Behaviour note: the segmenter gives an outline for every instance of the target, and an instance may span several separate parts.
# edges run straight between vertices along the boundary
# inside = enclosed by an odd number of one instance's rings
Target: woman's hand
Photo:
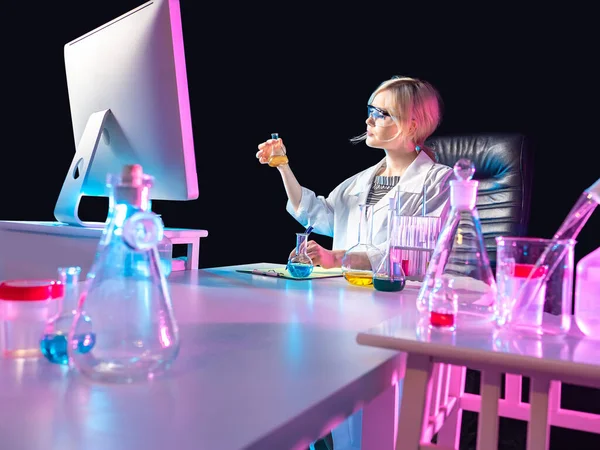
[[[306,250],[314,265],[318,265],[327,269],[332,268],[341,267],[341,260],[345,252],[337,250],[328,250],[323,247],[314,241],[307,241]],[[294,248],[290,254],[289,259],[296,255],[296,249]]]
[[[256,154],[256,158],[258,159],[261,164],[268,164],[271,154],[273,150],[276,146],[281,146],[282,150],[283,150],[283,154],[286,154],[286,149],[281,138],[276,139],[270,139],[258,145],[259,150]]]

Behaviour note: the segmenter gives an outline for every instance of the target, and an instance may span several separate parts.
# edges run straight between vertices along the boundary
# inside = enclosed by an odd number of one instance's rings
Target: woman
[[[286,158],[282,158],[284,162],[276,166],[281,175],[288,198],[286,209],[303,226],[312,225],[315,233],[333,237],[332,250],[325,249],[314,241],[307,242],[307,252],[314,264],[327,268],[340,267],[345,251],[357,243],[360,211],[359,204],[373,204],[373,244],[385,249],[387,235],[387,215],[390,196],[400,192],[400,214],[405,215],[425,215],[440,217],[443,222],[449,209],[449,182],[453,173],[450,167],[436,163],[432,150],[425,146],[425,142],[438,127],[441,119],[441,98],[437,90],[426,81],[407,77],[393,77],[379,85],[369,98],[366,132],[352,139],[355,143],[364,141],[368,147],[382,149],[386,155],[379,163],[343,181],[325,198],[300,185],[293,173]],[[314,444],[316,449],[332,449],[334,440],[336,450],[343,448],[360,448],[361,411],[359,411],[333,431],[333,440],[331,434]],[[270,156],[279,149],[285,154],[286,150],[281,139],[271,139],[260,144],[256,156],[263,165],[269,163]]]
[[[366,132],[351,140],[356,143],[364,141],[368,147],[383,149],[386,155],[379,163],[343,181],[325,198],[300,185],[287,162],[278,166],[288,198],[286,209],[303,226],[312,225],[314,233],[333,237],[332,250],[325,249],[314,241],[308,241],[307,251],[314,264],[325,268],[340,267],[344,252],[357,243],[359,220],[359,205],[365,203],[373,205],[373,244],[383,248],[387,238],[387,214],[390,196],[400,191],[401,215],[420,215],[425,211],[426,215],[444,218],[449,208],[449,180],[452,174],[451,167],[435,163],[432,150],[424,146],[425,141],[438,127],[441,117],[441,97],[431,84],[418,79],[406,77],[394,77],[382,83],[372,94],[369,100]],[[279,146],[286,151],[281,139],[271,139],[260,144],[256,156],[262,164],[267,164],[274,149]]]

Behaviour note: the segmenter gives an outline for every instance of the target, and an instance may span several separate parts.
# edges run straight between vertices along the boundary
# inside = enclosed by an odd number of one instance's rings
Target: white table
[[[384,449],[393,447],[395,421],[393,415],[397,380],[401,378],[404,358],[395,351],[363,347],[356,344],[356,333],[402,311],[405,296],[413,302],[414,293],[408,287],[403,294],[378,292],[372,289],[351,286],[343,278],[321,279],[308,282],[273,278],[235,272],[236,266],[174,273],[169,277],[176,318],[180,326],[182,341],[181,352],[171,371],[150,383],[127,385],[93,384],[76,373],[66,373],[65,368],[42,360],[35,362],[0,360],[0,448],[9,450],[52,449],[68,450],[171,449],[307,449],[308,445],[351,414],[364,406],[363,449]],[[271,266],[256,263],[243,268]]]
[[[366,346],[391,349],[407,353],[406,373],[403,382],[403,393],[398,428],[397,449],[457,448],[460,429],[460,412],[464,409],[479,412],[477,448],[483,450],[498,448],[498,415],[528,421],[527,450],[547,450],[550,425],[596,433],[600,433],[600,415],[560,409],[560,392],[561,382],[600,389],[600,344],[575,333],[561,337],[545,336],[539,339],[506,333],[495,333],[491,329],[459,329],[454,333],[429,330],[427,322],[414,310],[397,317],[385,320],[380,324],[358,334],[357,342]],[[464,366],[481,371],[481,397],[464,393]],[[530,403],[521,403],[521,376],[531,377]],[[499,399],[502,373],[507,374],[505,399]],[[439,448],[429,443],[432,435],[442,428],[438,438]],[[450,422],[448,427],[442,427],[444,421]]]

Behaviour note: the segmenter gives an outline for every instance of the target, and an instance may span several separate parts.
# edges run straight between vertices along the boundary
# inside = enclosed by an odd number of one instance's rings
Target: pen
[[[266,271],[258,269],[253,269],[252,272],[254,274],[267,276],[274,277],[279,277],[282,276],[278,273],[274,271]]]
[[[308,235],[312,232],[313,228],[313,227],[309,225],[306,229],[305,232],[306,235]]]

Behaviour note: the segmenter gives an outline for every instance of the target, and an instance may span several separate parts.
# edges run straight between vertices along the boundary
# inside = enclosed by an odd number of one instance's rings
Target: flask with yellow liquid
[[[276,167],[280,165],[288,164],[289,161],[287,156],[285,153],[285,148],[282,144],[279,138],[278,133],[272,133],[270,138],[276,142],[272,142],[270,153],[268,160],[268,165],[271,167]]]
[[[358,243],[346,251],[342,260],[342,272],[345,279],[351,284],[358,286],[373,286],[373,273],[379,265],[385,254],[372,244],[372,218],[373,206],[364,204],[359,205],[360,211],[360,219],[358,237]]]

